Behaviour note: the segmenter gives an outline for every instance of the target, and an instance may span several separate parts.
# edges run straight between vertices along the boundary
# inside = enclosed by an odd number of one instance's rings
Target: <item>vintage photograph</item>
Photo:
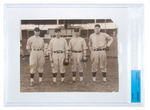
[[[52,19],[43,20],[41,19],[32,20],[21,20],[20,27],[20,92],[119,92],[119,76],[118,57],[117,32],[118,28],[116,23],[111,19]]]

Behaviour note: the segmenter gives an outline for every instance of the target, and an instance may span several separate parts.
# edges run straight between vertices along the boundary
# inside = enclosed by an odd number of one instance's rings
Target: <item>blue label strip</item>
[[[134,103],[140,103],[141,101],[141,71],[139,70],[132,70],[131,73],[131,102]]]

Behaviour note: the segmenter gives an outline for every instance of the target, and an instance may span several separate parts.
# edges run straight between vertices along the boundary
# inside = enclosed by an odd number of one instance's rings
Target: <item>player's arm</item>
[[[51,39],[48,46],[48,52],[50,61],[52,61],[52,57],[53,47],[53,41]]]
[[[31,52],[31,47],[32,41],[31,40],[33,39],[29,38],[27,41],[26,48],[29,53]]]
[[[64,46],[65,50],[65,58],[69,59],[68,58],[69,51],[69,47],[66,40],[64,38],[64,42],[65,46],[64,44],[65,48]]]
[[[43,38],[42,40],[42,48],[44,51],[44,43],[45,45]]]
[[[83,38],[83,44],[82,42],[83,48],[83,56],[87,56],[87,50],[88,48],[86,44],[86,42]]]
[[[108,41],[106,45],[108,47],[110,47],[113,41],[113,38],[107,34],[106,33],[106,38]]]
[[[71,39],[69,42],[69,56],[71,60],[72,58],[72,48]]]
[[[92,52],[93,51],[92,46],[92,40],[90,35],[89,40],[89,44],[88,42],[89,50]]]
[[[83,39],[82,42],[82,47],[83,51],[82,56],[82,62],[87,62],[87,47],[85,39]]]
[[[48,44],[44,42],[43,38],[42,41],[43,39],[42,44],[42,50],[44,51],[44,55],[47,56],[48,56]]]

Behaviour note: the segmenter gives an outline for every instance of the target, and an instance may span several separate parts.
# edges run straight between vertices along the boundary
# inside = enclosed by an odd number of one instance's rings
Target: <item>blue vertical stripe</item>
[[[131,70],[131,102],[134,103],[140,103],[141,101],[141,71],[139,70]]]

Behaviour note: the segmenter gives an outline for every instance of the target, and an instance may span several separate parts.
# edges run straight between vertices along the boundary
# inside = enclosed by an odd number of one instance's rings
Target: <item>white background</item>
[[[106,110],[112,109],[110,110],[118,110],[122,109],[124,110],[128,109],[140,110],[146,109],[146,110],[150,109],[149,99],[150,97],[150,91],[149,86],[150,82],[149,82],[150,80],[149,75],[150,77],[149,69],[150,51],[149,53],[150,49],[150,35],[149,31],[150,21],[149,23],[150,17],[150,5],[149,0],[123,0],[100,0],[99,2],[96,0],[74,0],[74,1],[72,0],[72,2],[68,0],[63,0],[63,3],[144,3],[145,5],[145,28],[144,49],[144,66],[145,90],[145,107],[141,107],[139,108],[133,107],[129,108],[123,107],[119,108],[121,107],[100,107],[102,108],[94,107],[95,110],[103,109]],[[15,0],[0,0],[0,35],[0,110],[2,109],[7,110],[7,109],[16,110],[21,110],[19,109],[26,110],[26,109],[33,110],[38,110],[42,109],[49,110],[51,109],[56,110],[61,109],[59,110],[64,110],[68,109],[68,110],[72,109],[74,110],[79,109],[90,110],[94,108],[88,107],[84,107],[86,108],[80,107],[76,108],[72,107],[73,108],[66,107],[68,108],[61,107],[57,108],[43,107],[45,108],[37,107],[4,107],[3,104],[3,97],[4,79],[4,72],[3,74],[4,69],[3,62],[4,62],[4,58],[5,56],[3,52],[4,50],[4,44],[3,21],[3,4],[5,3],[59,3],[57,2],[62,3],[62,0],[57,0],[53,1],[47,0],[39,0],[21,0],[23,1]],[[37,2],[34,2],[35,1]]]

